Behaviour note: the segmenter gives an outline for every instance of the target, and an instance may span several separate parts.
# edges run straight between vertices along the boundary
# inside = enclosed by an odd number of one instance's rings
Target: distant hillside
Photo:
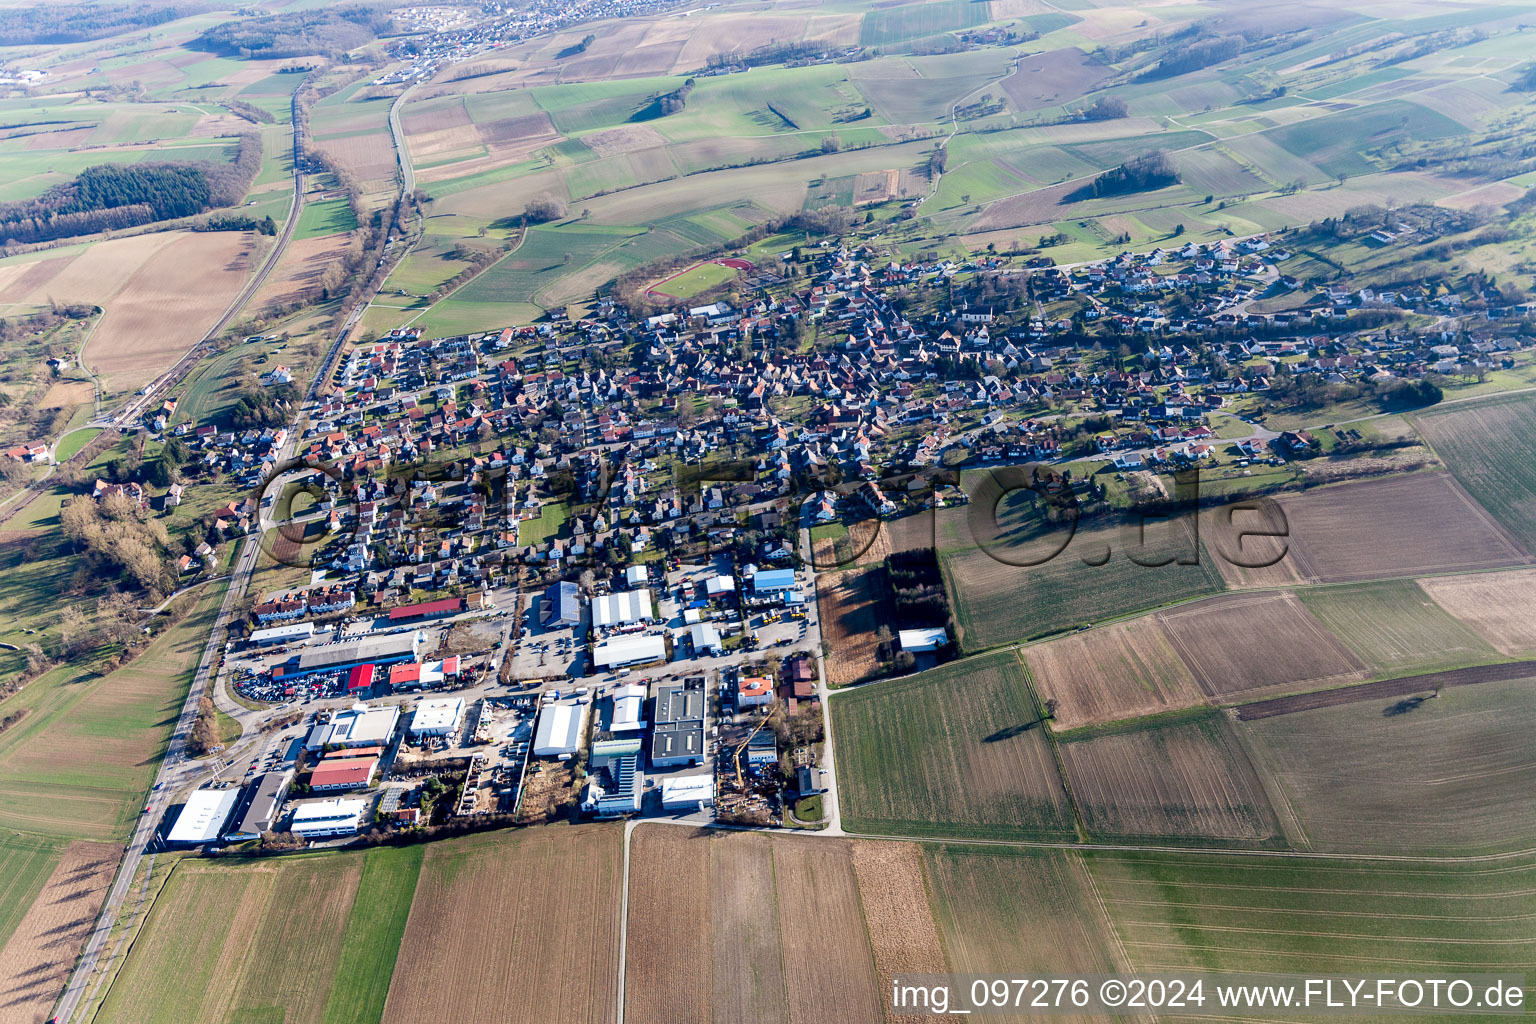
[[[200,3],[151,4],[147,3],[91,4],[66,4],[9,8],[0,19],[0,46],[67,43],[94,40],[125,32],[147,28],[208,10],[208,5]]]
[[[391,17],[376,7],[354,4],[229,22],[216,26],[190,42],[188,47],[247,58],[283,58],[314,55],[334,57],[369,42],[391,28]]]

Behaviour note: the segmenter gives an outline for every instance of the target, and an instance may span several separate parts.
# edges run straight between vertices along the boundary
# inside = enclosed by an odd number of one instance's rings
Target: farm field
[[[0,735],[0,827],[68,838],[104,840],[124,838],[142,809],[144,798],[223,595],[222,583],[202,587],[197,605],[177,626],[161,633],[135,661],[103,677],[81,668],[61,667],[46,674],[0,704],[0,715],[25,710],[25,718]],[[93,757],[83,760],[75,752],[90,748]]]
[[[461,1022],[611,1020],[615,1014],[622,834],[618,826],[584,826],[575,828],[487,834],[433,844],[424,855],[420,877],[382,1018],[386,1022],[449,1019]],[[544,955],[551,949],[563,950],[565,957],[552,961]]]
[[[0,977],[7,980],[3,995],[7,1019],[42,1024],[51,1013],[53,1002],[88,937],[117,867],[121,849],[113,844],[74,842],[65,847],[53,870],[33,901],[17,904],[13,910],[26,913],[0,944]],[[27,885],[34,876],[19,863],[21,884]],[[6,868],[12,867],[11,857],[5,856]]]
[[[1466,855],[1530,847],[1536,839],[1536,818],[1520,795],[1536,780],[1536,755],[1527,739],[1536,711],[1531,698],[1534,682],[1529,678],[1447,687],[1431,698],[1388,696],[1239,723],[1238,732],[1255,752],[1255,759],[1280,788],[1298,834],[1288,836],[1300,848],[1362,852],[1420,851],[1442,855]]]
[[[1215,700],[1232,700],[1289,689],[1315,689],[1364,679],[1366,667],[1319,623],[1291,592],[1233,593],[1157,614],[1172,643],[1189,666],[1203,690]]]
[[[1001,529],[994,535],[955,549],[940,547],[950,597],[963,631],[962,649],[974,651],[1013,641],[1023,640],[1221,590],[1220,573],[1203,554],[1184,520],[1175,520],[1138,539],[1135,528],[1110,525],[1079,528],[1069,541],[1065,529],[1033,537],[1030,522],[1006,507],[1007,497],[999,515]],[[1198,564],[1178,564],[1178,558],[1198,559]],[[1137,564],[1132,555],[1145,564],[1171,560],[1167,565]],[[974,515],[980,499],[974,498],[969,511]]]
[[[1498,660],[1500,654],[1471,628],[1451,615],[1417,582],[1408,579],[1335,587],[1307,588],[1296,591],[1303,604],[1327,629],[1377,674],[1392,676],[1433,671]],[[1509,574],[1500,573],[1458,578],[1495,581]],[[1423,581],[1427,585],[1439,582],[1439,578]]]
[[[934,917],[938,920],[951,972],[1028,977],[1057,977],[1124,970],[1124,960],[1080,855],[1072,851],[929,844],[924,845]],[[1028,1016],[1001,1015],[997,1020],[1026,1021]]]
[[[1431,578],[1420,581],[1421,588],[1443,609],[1469,627],[1501,653],[1512,656],[1528,656],[1536,653],[1536,617],[1530,613],[1536,605],[1536,570],[1513,570],[1507,572]]]
[[[898,970],[944,970],[944,954],[928,908],[921,853],[914,844],[804,838],[695,830],[659,825],[640,825],[631,840],[626,1019],[691,1024],[736,1021],[881,1021],[888,975]],[[811,930],[824,938],[816,944],[798,941]],[[678,957],[687,956],[690,970],[678,973]]]
[[[59,864],[65,845],[62,841],[34,835],[14,832],[0,839],[0,870],[4,871],[0,884],[0,931],[0,949],[3,949]]]
[[[1050,726],[1055,730],[1067,730],[1124,719],[1179,710],[1204,703],[1207,697],[1169,640],[1159,620],[1153,615],[1059,638],[1026,648],[1023,653],[1042,699],[1057,702]]]
[[[823,574],[817,580],[817,595],[824,638],[832,644],[836,656],[825,662],[829,685],[840,686],[858,682],[878,672],[876,629],[891,621],[887,575],[883,567]]]
[[[1434,976],[1436,971],[1524,973],[1536,963],[1536,948],[1526,923],[1536,910],[1536,865],[1527,857],[1491,864],[1407,865],[1368,861],[1342,863],[1297,859],[1096,852],[1084,854],[1092,879],[1135,971],[1198,971],[1347,973],[1386,963],[1402,975]]]
[[[1092,836],[1187,837],[1233,842],[1264,842],[1279,833],[1260,780],[1221,712],[1213,712],[1191,719],[1064,740],[1058,747],[1085,830]]]
[[[1462,490],[1450,474],[1434,472],[1399,475],[1377,480],[1328,486],[1297,495],[1279,495],[1276,499],[1284,511],[1290,527],[1290,552],[1302,576],[1322,582],[1349,582],[1420,574],[1504,567],[1529,561],[1505,532]],[[1443,523],[1459,524],[1455,531],[1443,529]]]
[[[844,824],[849,831],[887,834],[1041,838],[1072,835],[1071,812],[1019,660],[1009,651],[972,659],[838,695],[829,702],[838,750],[837,766]]]
[[[1523,394],[1494,397],[1415,414],[1412,421],[1469,493],[1530,552],[1536,552],[1536,396]]]

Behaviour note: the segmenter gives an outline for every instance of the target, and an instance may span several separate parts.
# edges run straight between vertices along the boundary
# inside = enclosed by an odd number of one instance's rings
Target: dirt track
[[[1236,709],[1239,720],[1252,720],[1374,699],[1401,696],[1428,691],[1435,688],[1504,681],[1536,676],[1536,661],[1520,661],[1423,674],[1268,700],[1240,706]]]

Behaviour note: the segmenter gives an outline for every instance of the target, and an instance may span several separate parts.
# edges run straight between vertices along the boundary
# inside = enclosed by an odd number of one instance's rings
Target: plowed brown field
[[[1516,656],[1536,654],[1536,590],[1536,570],[1517,570],[1509,572],[1480,574],[1468,576],[1431,578],[1419,581],[1422,588],[1437,604],[1479,634],[1501,653]]]
[[[47,1019],[54,1002],[87,937],[104,900],[122,849],[112,843],[72,842],[0,954],[0,1017],[9,1022],[40,1024]]]
[[[1026,648],[1024,654],[1042,698],[1056,700],[1053,728],[1063,730],[1190,707],[1206,699],[1193,674],[1176,652],[1156,616],[1150,616],[1071,635]]]

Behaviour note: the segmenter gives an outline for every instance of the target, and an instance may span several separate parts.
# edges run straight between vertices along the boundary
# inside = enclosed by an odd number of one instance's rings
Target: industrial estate
[[[1405,4],[964,0],[675,4],[660,0],[434,3],[13,2],[0,11],[0,1020],[35,1022],[872,1022],[916,1019],[897,977],[1246,974],[1536,977],[1536,264],[1536,5],[1431,0]]]

